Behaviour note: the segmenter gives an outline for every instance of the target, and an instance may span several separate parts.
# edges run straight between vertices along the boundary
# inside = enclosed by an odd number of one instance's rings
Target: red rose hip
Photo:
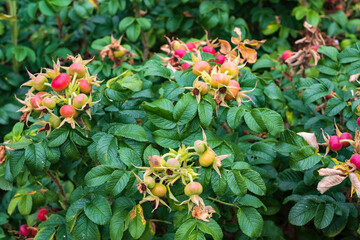
[[[213,55],[215,55],[216,52],[214,48],[210,46],[204,46],[202,49],[203,52],[205,52],[209,53]]]
[[[60,112],[61,116],[66,117],[70,117],[68,118],[75,117],[76,117],[78,112],[77,111],[73,106],[69,105],[65,105],[60,108]]]
[[[216,56],[216,58],[214,62],[219,64],[223,64],[225,62],[226,58],[224,55],[220,54],[221,55]]]
[[[340,139],[341,140],[347,140],[345,139],[349,140],[352,140],[352,135],[350,133],[346,132],[345,132],[341,134]],[[342,147],[346,148],[350,146],[350,143],[348,142],[342,142],[341,145],[342,143]]]
[[[27,236],[30,234],[30,230],[28,228],[26,224],[24,224],[20,226],[20,230],[19,230],[22,235]]]
[[[45,221],[47,219],[49,211],[45,208],[43,208],[39,210],[37,214],[38,220],[43,221]]]
[[[71,79],[69,75],[65,73],[61,73],[51,82],[51,86],[54,91],[59,92],[60,92],[66,89],[70,83],[71,81]]]
[[[359,170],[360,168],[360,154],[355,154],[351,156],[350,161],[351,163],[355,165]]]
[[[288,50],[287,50],[283,52],[282,56],[282,60],[284,60],[285,61],[293,55],[292,51]]]
[[[358,117],[357,121],[357,125],[360,126],[360,117]]]
[[[342,144],[340,142],[340,138],[337,136],[331,136],[329,140],[329,145],[331,149],[331,150],[336,151],[340,150],[342,146]]]
[[[192,50],[196,49],[196,45],[192,42],[188,42],[187,44],[186,42],[186,45],[189,50],[190,51],[194,51]]]
[[[179,48],[181,49],[177,49],[174,54],[179,57],[181,58],[187,53],[185,49],[183,49]]]

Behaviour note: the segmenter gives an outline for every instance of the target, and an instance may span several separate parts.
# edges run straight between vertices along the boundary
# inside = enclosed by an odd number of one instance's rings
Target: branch
[[[46,173],[51,179],[55,184],[59,190],[60,193],[66,202],[67,201],[69,200],[67,199],[66,194],[61,184],[60,183],[60,182],[57,177],[56,177],[48,170],[45,171]]]

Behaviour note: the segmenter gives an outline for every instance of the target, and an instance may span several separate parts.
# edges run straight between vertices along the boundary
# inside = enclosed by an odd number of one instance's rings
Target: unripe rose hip
[[[205,82],[199,81],[198,82],[194,84],[194,88],[198,89],[200,94],[203,95],[207,94],[209,89],[208,85]]]
[[[173,158],[171,158],[167,160],[166,165],[167,167],[178,168],[182,165],[180,163],[177,159]]]
[[[210,67],[209,63],[208,63],[205,61],[198,61],[200,62],[196,62],[193,67],[193,73],[197,76],[201,75],[201,72],[206,71],[204,72],[208,72],[210,71]]]
[[[225,101],[226,99],[227,101],[233,99],[238,93],[240,89],[240,87],[239,83],[235,80],[230,80],[227,90],[231,92],[232,93],[227,93],[225,97]]]
[[[28,236],[30,234],[30,230],[29,230],[27,225],[25,224],[24,224],[20,226],[20,230],[19,230],[22,235],[24,236]]]
[[[221,65],[220,69],[222,73],[227,73],[230,77],[231,78],[236,78],[238,75],[239,71],[238,67],[235,63],[231,62],[226,62]]]
[[[66,89],[70,83],[71,81],[71,79],[69,75],[65,73],[60,73],[56,78],[52,80],[51,85],[52,89],[57,92],[60,92]]]
[[[42,103],[42,98],[38,95],[33,96],[30,100],[30,102],[33,108],[39,108]]]
[[[329,140],[329,144],[330,148],[334,151],[337,151],[341,149],[342,145],[340,142],[340,138],[337,136],[331,136]]]
[[[80,63],[74,63],[70,65],[69,69],[69,73],[72,77],[75,73],[77,73],[77,77],[80,78],[84,76],[85,76],[85,72],[86,72],[85,66],[84,66]]]
[[[201,140],[198,140],[194,142],[194,146],[196,153],[201,154],[205,152],[207,148],[207,147],[205,142]]]
[[[37,214],[37,216],[38,220],[43,221],[45,221],[47,219],[49,211],[45,208],[43,208],[39,210]]]
[[[41,75],[39,75],[35,77],[33,84],[34,88],[38,91],[42,91],[46,89],[48,87],[44,84],[47,83],[48,83],[48,79],[45,77]]]
[[[350,161],[351,163],[355,165],[359,170],[360,168],[360,154],[355,154],[351,156]]]
[[[210,46],[204,46],[202,49],[203,52],[205,52],[209,53],[213,55],[215,55],[216,52],[214,48]]]
[[[177,49],[174,54],[180,58],[181,58],[187,53],[185,49],[179,48],[181,49]]]
[[[147,175],[144,179],[144,182],[147,187],[151,189],[154,187],[156,182],[155,181],[152,177],[148,176]]]
[[[81,93],[90,94],[92,90],[92,86],[91,85],[87,80],[83,79],[81,81],[80,79],[79,85],[80,91]]]
[[[166,195],[167,191],[166,186],[162,184],[158,183],[156,183],[152,189],[151,190],[151,191],[155,196],[162,197]]]
[[[49,124],[50,124],[51,128],[55,129],[55,128],[59,127],[59,126],[61,123],[61,119],[52,115],[51,115],[48,120]]]
[[[348,140],[352,140],[352,135],[350,133],[346,132],[345,132],[341,134],[340,139],[341,140],[346,140],[344,139]],[[342,143],[342,147],[346,148],[350,146],[350,143],[348,142],[342,142],[341,145]]]
[[[224,63],[226,59],[226,57],[224,55],[220,54],[217,56],[216,57],[216,58],[214,62],[220,64],[220,65]]]
[[[61,116],[70,118],[72,117],[76,117],[78,113],[76,109],[71,105],[64,105],[60,108],[60,112]]]
[[[200,165],[203,167],[208,167],[214,162],[215,158],[215,154],[212,150],[208,148],[204,153],[200,155],[199,160]]]
[[[78,95],[74,98],[73,102],[73,106],[78,109],[81,109],[84,104],[88,101],[88,97],[84,94],[83,93]]]
[[[125,53],[126,52],[122,49],[114,51],[114,57],[117,58],[121,58]]]
[[[47,97],[46,97],[42,100],[42,104],[46,107],[50,109],[54,109],[56,106],[56,102],[53,98]]]
[[[226,74],[222,73],[215,73],[211,78],[210,85],[211,83],[212,87],[217,88],[221,87],[226,86],[228,85],[230,81],[230,77]]]
[[[196,195],[200,195],[202,193],[203,189],[202,185],[200,183],[196,182],[192,182],[185,186],[184,191],[185,195],[189,196]]]

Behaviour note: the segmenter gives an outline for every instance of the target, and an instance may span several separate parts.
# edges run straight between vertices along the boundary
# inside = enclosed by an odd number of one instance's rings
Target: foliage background
[[[256,64],[247,66],[254,73],[248,76],[261,80],[255,96],[256,107],[267,108],[280,112],[286,127],[296,132],[305,131],[314,132],[321,140],[320,127],[331,133],[334,117],[340,120],[342,129],[356,130],[355,120],[356,104],[352,107],[343,105],[348,99],[346,93],[352,89],[356,91],[356,86],[348,83],[346,77],[358,72],[355,65],[348,67],[360,59],[359,55],[354,56],[355,60],[344,59],[346,54],[326,54],[319,67],[308,70],[308,81],[299,82],[300,76],[295,76],[293,82],[288,81],[284,74],[288,70],[279,57],[285,49],[299,50],[293,42],[303,36],[304,32],[303,24],[305,20],[320,29],[339,43],[340,51],[351,47],[352,52],[360,50],[357,44],[360,23],[359,17],[359,4],[355,1],[318,0],[312,1],[268,0],[262,1],[252,0],[207,1],[189,0],[175,1],[169,0],[157,1],[101,0],[97,1],[45,0],[36,1],[26,0],[1,0],[0,7],[0,87],[0,140],[4,141],[4,136],[12,130],[21,115],[15,111],[21,107],[13,96],[23,97],[26,90],[18,87],[28,79],[26,68],[31,72],[39,72],[42,67],[51,65],[53,58],[66,58],[67,54],[80,54],[85,58],[95,58],[90,67],[93,74],[97,73],[100,79],[111,79],[127,69],[139,70],[144,61],[160,51],[160,47],[167,42],[163,35],[180,38],[184,41],[194,39],[205,39],[204,29],[208,31],[209,37],[230,40],[234,27],[239,27],[243,34],[244,39],[267,39],[266,43],[257,51],[259,60]],[[238,122],[230,127],[238,130],[226,140],[241,142],[242,149],[264,158],[263,152],[259,148],[269,150],[268,162],[263,162],[253,168],[263,176],[270,193],[277,195],[272,202],[270,195],[262,199],[267,204],[267,210],[259,210],[265,218],[264,238],[273,239],[316,236],[320,239],[335,236],[345,228],[341,221],[348,225],[342,236],[351,239],[357,236],[358,217],[354,215],[355,210],[347,204],[349,197],[334,192],[332,198],[321,198],[316,191],[316,178],[312,173],[318,165],[303,169],[289,166],[289,152],[280,145],[276,147],[277,153],[273,152],[274,143],[262,142],[257,145],[250,144],[242,133],[248,129]],[[111,60],[102,61],[98,53],[109,41],[112,34],[116,39],[125,34],[122,42],[138,55],[134,68],[126,64],[113,69]],[[335,210],[344,212],[331,229],[326,229],[322,233],[318,224],[307,224],[306,219],[311,220],[317,209],[332,205]],[[335,102],[322,116],[314,110],[320,99],[328,94],[332,89],[341,96],[341,102]],[[151,91],[143,91],[137,95],[140,100],[153,101],[157,98],[157,91],[165,81],[162,77],[144,83],[152,82]],[[124,121],[126,114],[137,113],[141,118],[145,115],[140,102],[132,102],[122,108],[124,115],[117,116],[116,120]],[[301,207],[301,196],[306,196],[305,200],[312,212],[305,216],[298,216],[288,222],[288,214],[296,201],[299,212],[305,212]],[[95,130],[108,130],[110,123],[99,108]],[[11,195],[2,191],[2,206],[6,209]],[[231,233],[238,230],[229,221],[221,227]],[[304,96],[311,96],[320,92],[317,98],[306,99],[298,97],[305,88]],[[231,236],[240,239],[247,239],[245,235],[239,233]],[[10,221],[15,227],[21,221],[19,217]],[[340,158],[347,159],[350,153],[342,152]],[[278,226],[276,233],[272,233],[273,223]],[[219,127],[215,132],[221,135],[225,132]],[[2,215],[1,220],[5,223],[9,219]],[[109,107],[104,113],[110,114],[113,110]],[[334,74],[323,66],[336,70]],[[105,100],[102,107],[111,105]],[[276,86],[276,82],[282,82],[281,87]],[[322,159],[325,166],[329,160]],[[223,114],[222,120],[230,115]],[[286,132],[281,136],[286,140]],[[344,114],[339,114],[345,107]],[[136,120],[129,120],[132,124]]]

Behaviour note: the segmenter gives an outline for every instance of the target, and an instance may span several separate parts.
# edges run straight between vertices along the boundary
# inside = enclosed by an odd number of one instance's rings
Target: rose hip
[[[331,150],[336,151],[340,150],[342,146],[342,144],[340,142],[340,138],[337,136],[331,136],[329,140],[329,145],[331,149]]]
[[[340,139],[341,140],[352,140],[352,135],[350,133],[346,132],[345,132],[341,134]],[[342,147],[346,148],[350,146],[350,143],[348,142],[342,142],[341,145],[342,143]]]

